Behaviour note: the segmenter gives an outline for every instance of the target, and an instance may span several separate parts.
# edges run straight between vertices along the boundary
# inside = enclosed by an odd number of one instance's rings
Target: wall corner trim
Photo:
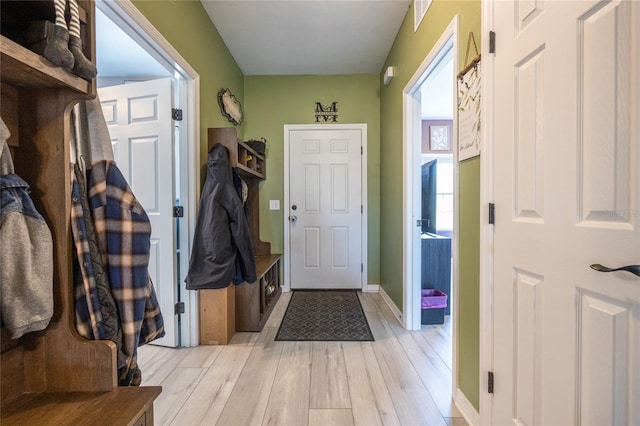
[[[479,413],[467,398],[461,389],[457,388],[455,391],[454,402],[457,407],[469,425],[473,426],[481,424],[480,419],[480,415]]]

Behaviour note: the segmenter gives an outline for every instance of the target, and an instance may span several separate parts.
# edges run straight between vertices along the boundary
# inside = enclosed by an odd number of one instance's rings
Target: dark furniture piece
[[[445,315],[450,315],[451,295],[451,238],[441,236],[434,234],[427,233],[422,235],[421,246],[422,254],[421,277],[421,289],[436,289],[441,291],[447,295],[447,306],[444,311]]]
[[[437,160],[434,159],[422,165],[421,188],[422,201],[421,212],[421,227],[422,233],[436,233],[437,198]]]

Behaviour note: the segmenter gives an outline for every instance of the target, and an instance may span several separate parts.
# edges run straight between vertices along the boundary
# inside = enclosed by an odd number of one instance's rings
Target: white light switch
[[[280,210],[280,200],[270,200],[269,202],[269,206],[270,210]]]

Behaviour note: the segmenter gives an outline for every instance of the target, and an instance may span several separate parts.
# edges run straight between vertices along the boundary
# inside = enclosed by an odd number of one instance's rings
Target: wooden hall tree
[[[5,328],[1,330],[1,424],[16,424],[61,423],[96,424],[153,424],[152,402],[161,391],[160,387],[141,387],[121,388],[117,386],[116,348],[114,342],[85,340],[75,331],[72,262],[72,241],[70,223],[71,184],[69,112],[78,101],[95,97],[96,91],[95,80],[87,81],[53,64],[18,43],[20,32],[12,39],[4,36],[4,29],[0,41],[0,56],[1,115],[11,133],[9,144],[16,171],[30,186],[31,196],[38,210],[45,219],[53,237],[53,284],[54,314],[48,327],[40,332],[29,333],[13,341]],[[79,1],[84,55],[95,64],[95,6],[93,1]],[[2,1],[2,26],[6,28],[20,21],[43,19],[37,7],[29,8]],[[34,6],[52,4],[54,2],[32,2]]]

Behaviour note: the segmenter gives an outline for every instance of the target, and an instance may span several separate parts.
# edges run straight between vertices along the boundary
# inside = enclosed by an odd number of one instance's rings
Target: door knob
[[[293,215],[289,217],[289,220],[294,223],[297,221],[297,217],[294,215]]]
[[[629,265],[617,268],[611,268],[604,266],[600,264],[593,264],[589,266],[595,270],[601,272],[625,271],[629,272],[639,277],[640,277],[640,265]]]

